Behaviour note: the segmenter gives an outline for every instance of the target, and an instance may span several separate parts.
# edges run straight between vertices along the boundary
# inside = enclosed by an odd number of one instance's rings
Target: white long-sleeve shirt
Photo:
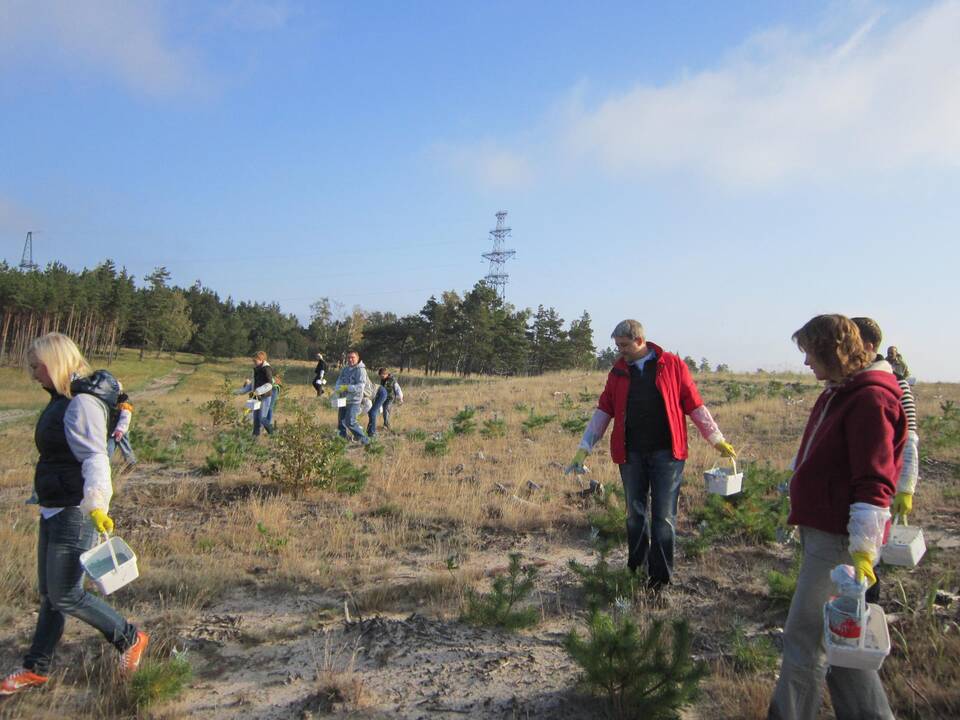
[[[95,509],[108,511],[112,493],[111,470],[106,446],[107,434],[107,408],[101,401],[91,395],[81,394],[71,399],[64,416],[64,424],[66,439],[72,453],[81,464],[81,472],[84,480],[83,498],[79,506],[86,514]],[[50,508],[40,507],[41,514],[46,520],[59,512],[64,508]]]

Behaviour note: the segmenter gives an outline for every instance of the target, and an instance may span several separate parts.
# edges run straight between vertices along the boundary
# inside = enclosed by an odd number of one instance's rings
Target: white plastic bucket
[[[83,569],[104,595],[108,595],[139,577],[136,556],[132,549],[119,537],[110,537],[104,534],[106,540],[83,553],[79,558]]]
[[[859,603],[863,603],[865,616],[861,622],[859,635],[853,643],[848,642],[850,638],[835,635],[831,630],[830,624],[831,620],[830,614],[831,602],[824,604],[824,639],[828,664],[835,666],[867,670],[878,670],[891,649],[891,642],[884,611],[878,604],[865,604],[862,594]]]
[[[332,397],[331,400],[331,407],[336,408],[341,408],[346,407],[347,403],[347,397]]]
[[[725,468],[715,467],[704,472],[704,477],[707,492],[724,496],[736,494],[742,490],[743,473],[737,473],[736,463],[734,458],[730,458],[732,465],[732,471]]]
[[[246,401],[245,405],[249,410],[253,411],[257,410],[261,408],[261,401],[255,398],[251,398]]]
[[[926,549],[922,531],[919,527],[912,527],[907,525],[904,519],[901,524],[896,521],[901,517],[897,516],[894,520],[888,539],[881,552],[881,558],[885,563],[898,566],[915,567],[924,554]]]

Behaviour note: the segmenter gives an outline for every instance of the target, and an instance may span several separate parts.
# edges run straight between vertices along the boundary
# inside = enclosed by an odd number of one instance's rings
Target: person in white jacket
[[[96,628],[120,653],[120,671],[128,675],[137,670],[150,639],[103,600],[85,591],[80,555],[93,546],[99,533],[111,533],[115,524],[108,514],[112,491],[110,464],[106,446],[109,408],[115,405],[120,386],[106,370],[93,373],[72,339],[59,333],[50,333],[32,342],[27,358],[32,376],[52,397],[37,422],[35,437],[39,455],[34,478],[34,492],[40,507],[38,543],[38,586],[40,602],[35,633],[22,667],[8,674],[0,683],[0,696],[47,684],[54,652],[64,631],[66,616],[73,616]]]

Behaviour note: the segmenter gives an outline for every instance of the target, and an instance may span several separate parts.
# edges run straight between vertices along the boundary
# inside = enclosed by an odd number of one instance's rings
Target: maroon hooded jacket
[[[820,396],[815,404],[803,435],[790,488],[791,508],[787,522],[845,536],[852,503],[863,502],[879,507],[889,507],[899,478],[907,434],[907,423],[900,401],[901,392],[895,376],[888,371],[867,369],[858,373],[844,383],[828,387]]]
[[[691,413],[703,404],[688,367],[680,358],[648,340],[647,345],[655,354],[656,372],[655,383],[663,398],[672,441],[672,454],[676,460],[685,460],[688,454],[687,441],[687,431],[685,415]],[[630,381],[630,377],[626,361],[621,356],[609,372],[605,387],[598,401],[598,408],[613,418],[613,429],[610,440],[611,457],[615,464],[627,463],[626,438],[626,412]]]

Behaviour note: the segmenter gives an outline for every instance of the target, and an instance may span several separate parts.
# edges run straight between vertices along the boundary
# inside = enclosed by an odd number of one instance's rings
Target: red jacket
[[[866,370],[855,375],[845,383],[827,388],[817,400],[803,435],[790,488],[791,511],[787,522],[845,536],[852,503],[863,502],[879,507],[889,507],[899,478],[907,434],[907,423],[900,401],[901,390],[894,375],[886,371]]]
[[[663,398],[672,440],[672,452],[675,459],[682,460],[687,459],[687,430],[685,417],[703,404],[697,388],[685,363],[675,355],[664,351],[654,343],[646,342],[656,355],[656,369],[655,384]],[[614,419],[610,442],[611,456],[614,463],[623,464],[627,462],[625,429],[627,400],[630,383],[630,373],[626,362],[622,357],[615,363],[608,376],[605,387],[599,399],[598,408]]]

